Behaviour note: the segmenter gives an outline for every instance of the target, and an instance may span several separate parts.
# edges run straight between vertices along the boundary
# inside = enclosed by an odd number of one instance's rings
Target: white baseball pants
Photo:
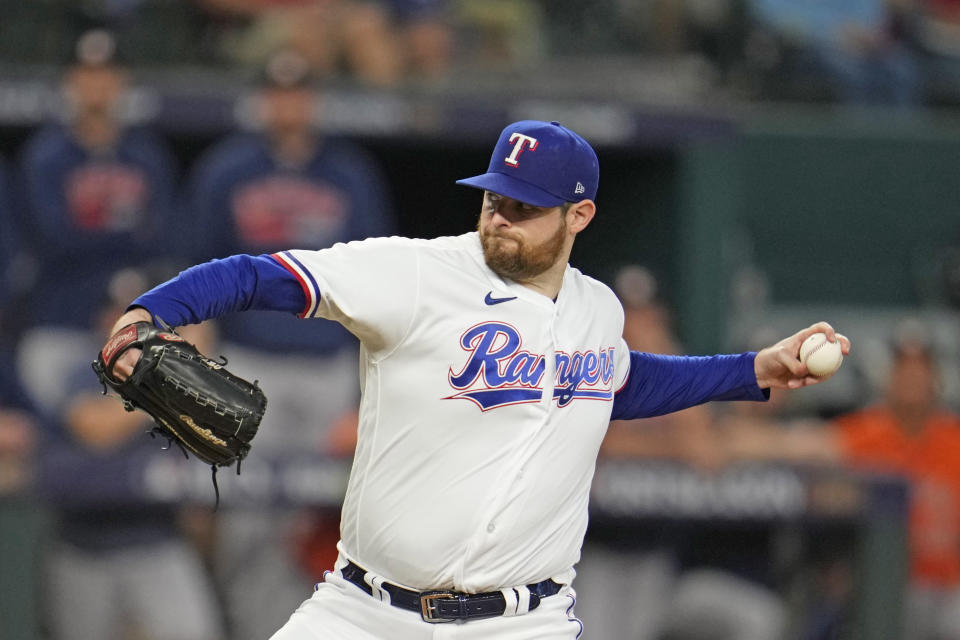
[[[569,586],[557,594],[543,599],[538,608],[524,615],[512,617],[496,617],[468,621],[433,624],[423,621],[419,614],[384,603],[345,580],[337,572],[328,574],[325,582],[318,584],[312,597],[303,603],[271,640],[488,640],[575,640],[582,637],[583,624],[574,616],[575,593]]]

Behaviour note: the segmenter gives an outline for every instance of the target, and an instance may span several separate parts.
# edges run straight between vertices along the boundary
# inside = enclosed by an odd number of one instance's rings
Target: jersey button
[[[487,525],[486,529],[488,533],[492,533],[494,532],[496,528],[495,523],[491,522]]]

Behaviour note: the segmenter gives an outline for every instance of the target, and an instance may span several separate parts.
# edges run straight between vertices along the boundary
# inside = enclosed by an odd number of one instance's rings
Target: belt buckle
[[[424,592],[420,594],[421,610],[422,619],[426,622],[431,623],[441,623],[452,622],[457,618],[442,618],[436,616],[437,610],[437,605],[435,601],[443,599],[456,599],[458,596],[452,591],[431,591],[429,592]]]

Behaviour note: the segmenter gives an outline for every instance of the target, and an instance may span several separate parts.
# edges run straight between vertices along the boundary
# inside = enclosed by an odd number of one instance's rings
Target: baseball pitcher
[[[848,354],[851,343],[825,323],[815,324],[759,352],[703,357],[667,357],[629,351],[622,338],[623,309],[611,290],[567,264],[574,240],[595,218],[599,171],[597,156],[585,139],[556,122],[522,121],[506,126],[495,146],[487,173],[458,182],[484,192],[477,230],[463,235],[426,240],[391,237],[339,244],[324,250],[291,250],[260,256],[238,255],[193,267],[136,299],[114,327],[160,318],[173,325],[194,323],[230,312],[266,309],[337,321],[361,341],[359,439],[342,513],[338,562],[273,639],[348,638],[352,640],[578,639],[584,627],[575,616],[573,581],[588,518],[588,497],[598,451],[609,421],[654,416],[717,400],[766,400],[770,387],[795,388],[819,382],[797,358],[804,338],[821,331]],[[132,348],[116,359],[111,372],[121,379],[134,373],[138,352]]]

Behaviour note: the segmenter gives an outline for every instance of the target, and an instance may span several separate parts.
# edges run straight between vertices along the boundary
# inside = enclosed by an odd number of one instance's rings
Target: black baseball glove
[[[150,415],[158,425],[150,432],[165,436],[213,467],[228,466],[243,459],[250,450],[250,442],[256,434],[265,410],[266,397],[256,382],[251,383],[231,373],[223,367],[227,361],[218,362],[204,356],[192,345],[168,327],[160,329],[148,322],[137,322],[124,327],[111,337],[93,363],[93,368],[107,392],[108,387],[116,390],[128,411],[139,409]],[[140,348],[142,353],[130,377],[123,382],[112,376],[113,367],[119,357],[130,348]]]

